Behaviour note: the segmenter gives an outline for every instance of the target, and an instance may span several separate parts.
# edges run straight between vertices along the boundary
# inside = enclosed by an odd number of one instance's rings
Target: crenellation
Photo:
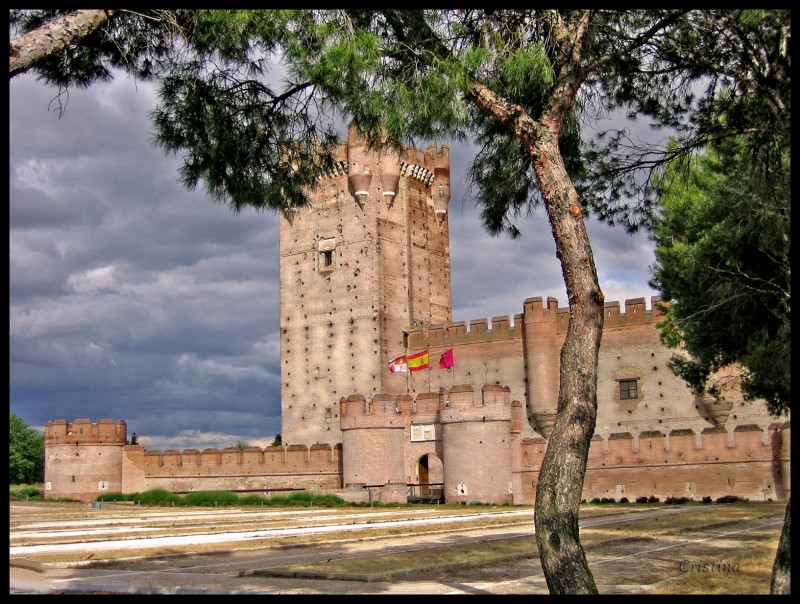
[[[222,461],[221,455],[222,453],[219,449],[215,448],[206,448],[201,451],[200,456],[200,465],[209,466],[211,465],[216,466],[221,465]]]
[[[426,330],[427,336],[427,346],[434,348],[446,346],[448,344],[449,336],[448,330],[445,326],[433,325]],[[423,339],[425,336],[423,333],[422,335]]]
[[[470,321],[470,326],[469,333],[473,340],[476,336],[481,339],[485,339],[488,329],[488,321],[485,317],[481,319],[477,319]]]
[[[425,165],[425,152],[421,150],[414,147],[407,147],[405,151],[404,161],[409,164],[414,165]]]
[[[409,394],[397,395],[397,407],[400,413],[406,416],[411,415],[415,410],[415,399]]]
[[[162,452],[158,451],[144,451],[144,462],[146,466],[150,466],[159,467],[163,466],[163,456]]]
[[[548,297],[544,306],[542,297],[533,297],[525,300],[523,304],[523,314],[526,320],[533,322],[555,321],[555,314],[558,309],[558,302],[556,298],[552,297]]]
[[[518,314],[514,316],[515,320],[512,326],[508,315],[492,317],[491,322],[487,318],[475,319],[468,323],[464,321],[454,322],[447,325],[433,325],[412,328],[408,333],[408,349],[416,351],[420,349],[446,347],[461,345],[475,345],[480,343],[520,340],[523,336],[523,316]]]
[[[490,324],[490,329],[492,333],[493,339],[497,336],[500,337],[505,336],[508,331],[512,328],[509,315],[499,316],[492,317]]]
[[[618,301],[606,302],[604,309],[605,316],[604,321],[604,327],[609,329],[621,327],[628,327],[636,325],[641,325],[654,324],[662,319],[662,315],[658,309],[658,305],[661,300],[661,296],[653,296],[651,299],[651,307],[649,311],[646,306],[644,297],[629,299],[625,300],[625,313],[620,313],[620,304]]]
[[[344,411],[340,415],[340,428],[343,432],[358,429],[393,429],[402,428],[406,423],[400,408],[397,395],[381,393],[376,393],[371,399],[367,399],[361,395],[355,395],[343,400]]]
[[[480,398],[475,397],[475,392],[471,385],[453,386],[440,409],[440,422],[444,424],[466,422],[511,422],[511,411],[510,388],[498,385],[488,384],[482,388]]]
[[[502,386],[498,384],[487,384],[483,386],[481,393],[481,403],[485,406],[489,406],[500,405],[505,407],[509,405],[511,401],[510,396],[510,388],[507,386]]]
[[[662,297],[654,295],[651,299],[651,309],[647,310],[644,297],[625,300],[625,313],[620,313],[620,301],[608,301],[604,303],[604,328],[630,327],[636,325],[653,324],[661,320],[663,314],[657,309]],[[559,307],[556,298],[548,297],[547,304],[543,306],[541,296],[525,299],[524,306],[524,319],[528,322],[545,322],[552,321],[557,324],[558,333],[566,333],[569,321],[569,307]]]
[[[161,459],[159,465],[164,467],[177,466],[182,466],[182,457],[180,452],[176,450],[166,450],[161,454]]]
[[[422,392],[416,394],[414,409],[414,421],[435,421],[440,407],[443,403],[444,398],[446,398],[446,393],[430,392]]]
[[[44,432],[45,444],[51,446],[62,444],[105,444],[118,446],[126,444],[127,436],[127,426],[124,420],[101,419],[96,422],[86,419],[77,419],[70,423],[65,420],[50,421],[46,423]]]

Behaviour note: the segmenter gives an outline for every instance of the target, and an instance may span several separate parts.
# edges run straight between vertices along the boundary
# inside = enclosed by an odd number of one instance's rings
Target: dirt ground
[[[10,593],[223,593],[414,594],[465,593],[522,594],[547,593],[533,534],[533,512],[529,507],[415,506],[410,508],[274,509],[138,508],[114,505],[92,510],[85,504],[18,504],[10,504]],[[761,548],[774,558],[786,505],[778,503],[748,503],[744,504],[669,506],[665,505],[587,506],[581,510],[581,539],[600,593],[639,593],[680,591],[680,585],[694,580],[697,593],[718,593],[717,582],[732,593],[768,593],[770,561],[741,556]]]

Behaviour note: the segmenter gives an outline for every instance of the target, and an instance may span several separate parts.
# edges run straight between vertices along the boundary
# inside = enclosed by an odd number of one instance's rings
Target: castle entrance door
[[[426,497],[440,497],[443,490],[443,463],[435,454],[426,454],[420,458],[418,465],[419,487],[419,495]]]

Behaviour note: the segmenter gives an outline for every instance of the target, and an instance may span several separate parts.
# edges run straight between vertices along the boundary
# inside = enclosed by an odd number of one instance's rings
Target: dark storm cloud
[[[10,338],[11,410],[38,427],[50,419],[102,418],[125,419],[146,445],[159,448],[186,429],[198,438],[194,446],[227,446],[239,440],[271,439],[280,429],[277,329],[278,282],[277,217],[252,211],[233,214],[226,206],[210,202],[202,191],[188,192],[177,183],[177,161],[152,146],[147,115],[155,99],[150,87],[125,80],[72,93],[62,118],[46,109],[55,92],[23,76],[11,82],[10,133]]]

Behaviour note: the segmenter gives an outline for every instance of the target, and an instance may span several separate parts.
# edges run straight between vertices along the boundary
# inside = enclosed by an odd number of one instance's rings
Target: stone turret
[[[126,422],[122,420],[101,419],[94,423],[87,419],[76,419],[72,423],[62,420],[48,422],[45,427],[45,499],[65,498],[92,501],[104,493],[122,491],[123,450],[126,444],[127,436]]]
[[[397,395],[376,394],[369,400],[358,393],[340,401],[343,460],[342,470],[344,487],[382,487],[381,500],[385,502],[406,502],[406,485],[404,475],[404,432],[406,424]]]
[[[557,299],[548,297],[544,308],[541,296],[524,300],[524,318],[528,413],[528,418],[532,428],[547,439],[550,435],[556,415],[559,389],[559,366],[560,350],[563,338],[558,335],[559,316]]]
[[[513,503],[512,482],[512,448],[511,428],[512,410],[509,387],[491,384],[483,386],[480,399],[476,401],[472,385],[453,386],[445,399],[440,410],[444,456],[444,492],[446,502],[476,502]]]

